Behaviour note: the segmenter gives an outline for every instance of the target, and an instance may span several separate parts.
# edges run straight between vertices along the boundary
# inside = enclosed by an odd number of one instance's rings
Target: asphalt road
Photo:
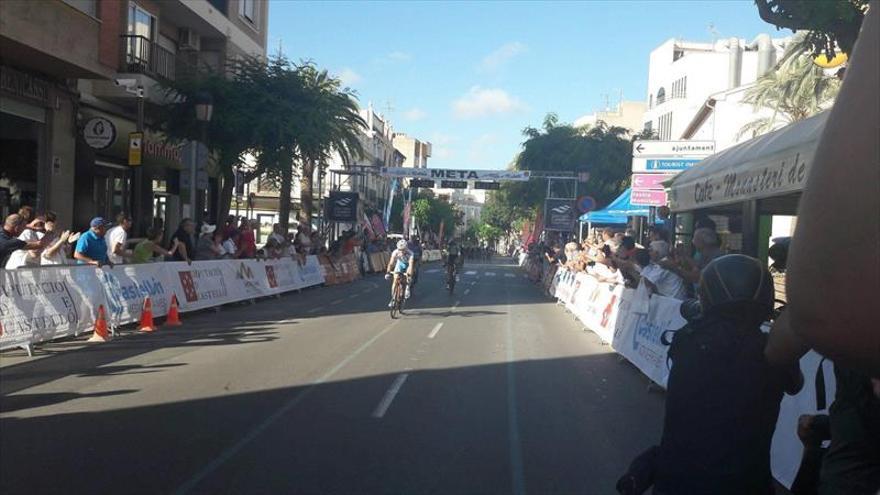
[[[663,395],[646,390],[647,380],[536,289],[511,262],[496,258],[492,263],[468,263],[453,296],[442,290],[439,264],[423,266],[422,279],[402,319],[391,320],[387,309],[388,283],[374,275],[350,285],[315,289],[213,312],[184,315],[184,326],[147,335],[129,335],[105,344],[84,346],[77,341],[47,345],[41,357],[29,359],[7,352],[0,358],[0,493],[84,493],[419,493],[608,494],[634,455],[660,440]]]

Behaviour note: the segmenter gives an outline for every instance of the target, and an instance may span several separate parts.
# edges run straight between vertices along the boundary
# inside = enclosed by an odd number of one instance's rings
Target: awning
[[[649,206],[636,206],[631,204],[631,188],[628,188],[604,209],[586,213],[578,219],[582,222],[588,222],[604,224],[626,224],[629,216],[648,216]]]
[[[669,203],[672,211],[679,212],[789,194],[803,190],[811,166],[817,145],[827,119],[828,110],[819,114],[743,143],[708,157],[674,178],[669,186]]]

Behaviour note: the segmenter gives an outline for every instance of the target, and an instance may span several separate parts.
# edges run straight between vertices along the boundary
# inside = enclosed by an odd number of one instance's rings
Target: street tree
[[[802,44],[796,40],[789,49],[798,53],[792,56],[784,57],[783,62],[774,70],[762,77],[746,91],[743,101],[753,105],[755,110],[764,109],[772,110],[771,114],[754,120],[741,128],[738,136],[749,134],[756,136],[809,117],[829,107],[835,98],[840,88],[840,80],[836,77],[827,75],[824,70],[813,63],[811,56],[801,50]]]
[[[351,89],[342,86],[340,80],[329,75],[326,70],[321,70],[309,61],[296,68],[304,84],[305,96],[305,107],[302,113],[301,132],[297,138],[302,168],[301,181],[301,200],[300,221],[310,225],[312,221],[315,171],[322,175],[329,159],[336,152],[345,164],[363,156],[364,152],[359,136],[367,124],[359,114],[355,94]]]
[[[812,56],[825,55],[829,61],[833,59],[839,50],[847,54],[851,53],[858,35],[860,27],[868,6],[868,0],[754,0],[760,16],[765,22],[775,25],[779,29],[786,28],[795,32],[804,30],[808,32],[805,38]]]

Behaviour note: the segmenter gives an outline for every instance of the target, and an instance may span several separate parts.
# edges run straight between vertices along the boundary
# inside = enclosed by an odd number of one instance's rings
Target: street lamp
[[[194,99],[195,107],[195,115],[196,119],[199,123],[202,146],[195,146],[195,154],[204,149],[207,154],[208,126],[213,114],[213,102],[211,94],[206,92],[201,92],[196,94]],[[199,207],[199,202],[197,199],[197,173],[198,165],[207,160],[207,156],[201,158],[197,155],[191,170],[190,191],[190,196],[193,209],[193,217],[198,225],[201,218],[202,208]]]

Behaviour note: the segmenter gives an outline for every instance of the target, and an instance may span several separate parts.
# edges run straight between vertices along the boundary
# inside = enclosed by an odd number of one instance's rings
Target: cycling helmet
[[[699,286],[699,299],[703,312],[707,314],[720,310],[726,310],[740,308],[744,309],[749,308],[769,316],[773,309],[775,290],[767,267],[757,259],[742,254],[733,254],[720,257],[710,262],[702,271]]]
[[[407,248],[407,242],[404,240],[402,239],[398,241],[396,245],[398,250],[403,250]]]

